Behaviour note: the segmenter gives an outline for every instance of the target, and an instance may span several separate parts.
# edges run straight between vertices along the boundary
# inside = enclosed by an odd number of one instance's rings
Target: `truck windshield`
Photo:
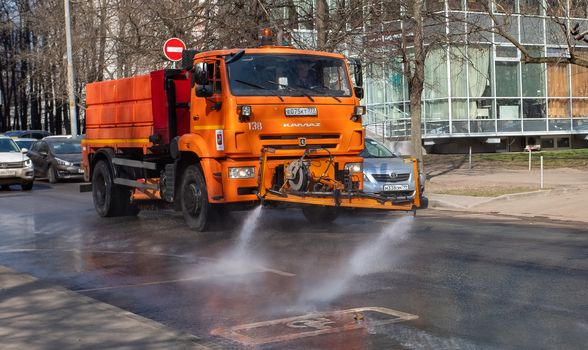
[[[250,55],[246,54],[239,60],[227,65],[229,83],[232,94],[236,96],[318,96],[347,97],[351,96],[351,90],[344,61],[340,59],[319,56],[303,55],[274,55],[264,54]]]

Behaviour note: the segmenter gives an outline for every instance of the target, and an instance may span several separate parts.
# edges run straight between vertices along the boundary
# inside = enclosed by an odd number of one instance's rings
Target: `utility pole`
[[[74,86],[74,76],[73,65],[72,50],[71,29],[70,6],[70,0],[64,0],[65,16],[66,45],[67,47],[67,70],[68,86],[69,108],[70,123],[71,133],[74,136],[78,135],[77,122],[77,115],[75,103]]]

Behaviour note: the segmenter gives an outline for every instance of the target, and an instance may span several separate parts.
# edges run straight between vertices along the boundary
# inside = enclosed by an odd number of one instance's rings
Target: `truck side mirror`
[[[213,92],[212,85],[198,85],[196,88],[196,89],[195,93],[197,97],[202,97],[206,98],[211,97],[213,96]]]
[[[354,77],[356,85],[356,86],[361,87],[363,86],[363,78],[362,65],[360,60],[358,59],[357,58],[354,62]]]
[[[356,96],[358,99],[362,99],[364,96],[364,91],[362,87],[360,87],[356,86],[355,88],[354,86],[354,92]]]
[[[192,70],[192,82],[193,84],[202,85],[207,85],[208,83],[208,75],[207,73],[208,69],[206,61],[195,64]]]

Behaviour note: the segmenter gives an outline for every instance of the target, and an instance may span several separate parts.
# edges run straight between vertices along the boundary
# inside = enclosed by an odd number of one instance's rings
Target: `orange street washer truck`
[[[361,68],[358,62],[354,71],[357,87],[352,87],[346,59],[340,54],[301,50],[280,46],[262,46],[257,48],[210,51],[198,53],[186,49],[182,69],[166,69],[135,77],[88,84],[86,88],[87,105],[86,138],[83,142],[83,165],[86,181],[90,180],[95,208],[100,216],[137,215],[140,200],[160,200],[171,203],[182,212],[189,227],[199,231],[204,229],[215,211],[247,207],[261,201],[267,204],[287,204],[300,206],[309,221],[331,221],[336,218],[338,207],[375,208],[394,210],[413,210],[420,207],[419,177],[415,176],[415,195],[401,199],[363,193],[362,159],[359,155],[364,147],[364,131],[360,120],[366,109],[358,103],[363,94]],[[414,174],[418,174],[416,161],[412,160]]]

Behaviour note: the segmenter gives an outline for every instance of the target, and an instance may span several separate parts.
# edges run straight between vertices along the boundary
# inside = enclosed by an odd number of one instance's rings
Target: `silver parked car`
[[[32,161],[26,156],[26,148],[21,150],[12,138],[0,135],[0,185],[3,190],[8,189],[10,185],[19,184],[23,191],[30,191],[33,187],[34,174]]]
[[[409,200],[414,198],[415,192],[414,170],[412,162],[406,164],[403,159],[380,143],[370,138],[365,138],[365,148],[361,155],[364,159],[363,167],[364,171],[364,192],[382,195],[393,198],[400,202]],[[424,191],[425,177],[419,173],[419,179],[421,195]],[[427,202],[425,197],[421,197],[423,201],[423,207],[426,207]]]

